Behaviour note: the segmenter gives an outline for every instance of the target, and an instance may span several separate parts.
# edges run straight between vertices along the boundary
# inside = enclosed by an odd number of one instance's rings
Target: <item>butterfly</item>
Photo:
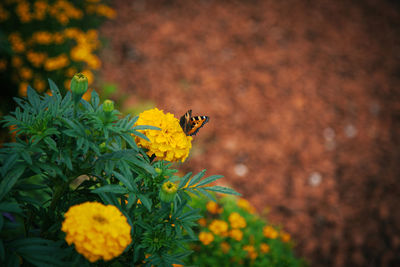
[[[180,119],[180,125],[187,136],[189,136],[196,135],[200,128],[204,126],[209,120],[209,116],[192,116],[192,110],[188,110]]]

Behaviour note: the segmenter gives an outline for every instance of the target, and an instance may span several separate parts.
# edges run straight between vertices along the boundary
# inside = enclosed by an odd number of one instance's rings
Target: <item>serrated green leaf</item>
[[[105,192],[117,194],[126,194],[130,191],[128,189],[119,185],[106,185],[99,188],[92,190],[93,193],[105,193]]]
[[[138,125],[134,127],[133,126],[133,130],[137,130],[135,131],[140,130],[161,130],[161,128],[153,126],[147,125]]]
[[[20,154],[23,159],[30,165],[32,165],[32,159],[28,151],[24,150],[25,151],[21,151]]]
[[[135,188],[132,182],[132,177],[130,176],[126,177],[123,175],[115,171],[112,171],[113,175],[129,189],[129,191],[135,191]]]
[[[145,135],[140,132],[133,130],[132,129],[131,133],[138,137],[143,139],[149,142],[150,142],[150,141],[146,135]]]
[[[0,204],[0,211],[3,212],[21,213],[22,211],[18,204],[19,203],[11,202],[3,202],[1,203]]]
[[[203,170],[194,176],[193,177],[190,181],[188,187],[192,187],[191,186],[196,184],[205,174],[206,170],[205,169]]]
[[[25,166],[20,165],[18,168],[15,168],[10,171],[3,179],[0,183],[0,200],[2,200],[7,193],[8,193],[18,180],[19,178],[23,173],[25,169]]]
[[[56,143],[52,138],[48,137],[46,137],[45,139],[44,137],[44,142],[53,150],[57,152],[58,152],[57,144]]]
[[[223,175],[213,175],[211,176],[210,176],[204,179],[197,184],[196,187],[199,187],[213,182],[223,177]]]
[[[226,194],[241,196],[241,194],[232,189],[226,187],[218,186],[213,186],[211,187],[202,187],[202,188],[207,190],[210,191]]]
[[[143,205],[149,210],[147,211],[151,211],[152,203],[151,199],[146,196],[147,195],[142,194],[138,194],[137,196],[140,200]]]
[[[192,172],[187,173],[184,177],[182,177],[181,183],[180,181],[179,186],[178,188],[180,189],[184,187],[186,185],[192,174]]]

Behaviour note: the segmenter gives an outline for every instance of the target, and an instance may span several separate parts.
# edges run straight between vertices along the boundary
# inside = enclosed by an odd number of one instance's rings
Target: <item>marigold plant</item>
[[[293,248],[294,244],[290,239],[290,235],[281,229],[270,224],[256,214],[255,210],[248,201],[242,198],[226,197],[222,198],[218,197],[213,205],[208,200],[201,198],[193,198],[193,207],[200,208],[204,217],[198,221],[199,225],[195,232],[198,236],[199,242],[189,244],[195,253],[191,254],[188,263],[195,266],[258,266],[262,267],[267,266],[306,266],[305,262],[294,255]],[[214,212],[216,207],[221,208],[221,213]],[[272,239],[270,233],[276,233]],[[267,229],[268,235],[264,236]]]
[[[141,146],[141,139],[151,142],[150,137],[163,133],[163,127],[174,120],[172,113],[165,124],[138,125],[139,117],[130,115],[124,116],[116,110],[112,101],[106,100],[102,103],[94,90],[89,101],[81,98],[87,88],[88,79],[82,74],[75,74],[70,89],[63,97],[55,83],[49,80],[51,94],[39,93],[29,86],[27,90],[27,97],[16,99],[18,106],[12,113],[1,118],[3,126],[13,130],[16,142],[4,144],[0,151],[0,266],[17,266],[19,262],[25,266],[94,266],[170,266],[183,263],[191,252],[187,243],[198,239],[194,229],[201,216],[198,209],[191,207],[191,194],[213,197],[209,192],[237,194],[233,189],[209,185],[223,176],[217,175],[205,177],[205,169],[197,174],[177,175],[177,170],[172,168],[170,162],[178,157],[174,151],[174,158],[148,157],[148,150]],[[203,239],[205,243],[213,242],[213,237],[206,233]],[[148,137],[142,131],[151,131],[156,132]]]

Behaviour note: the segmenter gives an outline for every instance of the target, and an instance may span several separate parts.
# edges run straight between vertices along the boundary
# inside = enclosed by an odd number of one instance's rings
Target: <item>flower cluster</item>
[[[104,19],[114,18],[116,13],[113,9],[104,3],[105,0],[90,1],[82,0],[77,1],[63,0],[57,0],[53,1],[41,0],[30,1],[26,0],[10,0],[0,3],[0,26],[4,34],[6,34],[10,49],[1,49],[0,54],[0,76],[7,78],[5,90],[15,90],[12,88],[19,88],[18,95],[26,96],[26,89],[28,84],[32,85],[37,91],[42,92],[46,90],[46,81],[48,77],[59,84],[63,84],[68,89],[67,83],[75,72],[84,72],[89,78],[89,85],[92,81],[93,73],[101,67],[101,61],[96,54],[100,47],[100,43],[97,28]]]
[[[140,114],[136,125],[145,125],[158,127],[161,130],[140,130],[145,135],[146,135],[149,141],[145,140],[146,139],[136,137],[136,143],[142,147],[148,149],[147,154],[150,156],[155,155],[157,158],[166,160],[171,162],[178,161],[184,162],[187,157],[192,146],[191,142],[193,137],[189,136],[186,136],[181,127],[177,118],[175,118],[173,114],[169,113],[165,114],[162,110],[156,108],[145,111]]]
[[[74,244],[77,251],[91,262],[94,262],[100,259],[109,260],[120,255],[131,242],[131,228],[127,221],[126,217],[114,206],[110,205],[106,206],[100,203],[94,202],[85,202],[85,203],[73,206],[65,214],[65,219],[62,225],[62,229],[66,234],[66,240],[69,245]]]
[[[275,227],[267,223],[255,214],[255,209],[246,199],[225,198],[219,199],[218,203],[211,201],[206,202],[196,198],[194,201],[194,206],[203,210],[204,217],[198,220],[199,225],[198,238],[201,245],[193,245],[196,252],[196,256],[191,257],[190,264],[201,266],[214,266],[225,265],[229,261],[231,265],[260,266],[280,266],[279,264],[283,262],[293,262],[293,264],[287,266],[300,266],[300,261],[295,258],[291,249],[290,235],[282,230]]]

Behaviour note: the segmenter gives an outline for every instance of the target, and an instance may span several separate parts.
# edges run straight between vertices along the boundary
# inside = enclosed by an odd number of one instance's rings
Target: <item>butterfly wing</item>
[[[201,128],[209,121],[209,117],[207,116],[195,116],[190,118],[190,124],[191,128],[190,129],[186,134],[190,136],[196,135],[200,128]]]
[[[186,134],[190,131],[191,127],[190,123],[191,113],[192,115],[192,110],[188,110],[180,119],[180,125],[183,130],[185,133]]]

